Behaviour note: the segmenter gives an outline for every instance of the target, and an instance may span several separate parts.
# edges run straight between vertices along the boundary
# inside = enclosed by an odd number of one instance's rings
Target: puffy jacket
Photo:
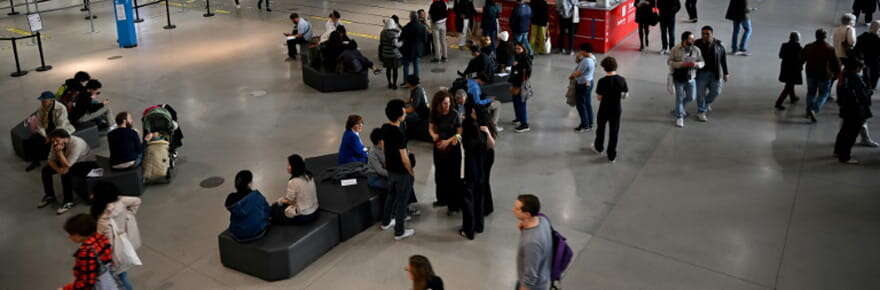
[[[749,11],[747,0],[731,0],[729,4],[728,9],[726,13],[726,19],[734,21],[741,21],[747,19]]]
[[[399,39],[400,35],[400,31],[396,29],[386,29],[381,32],[380,37],[380,58],[383,60],[391,60],[403,58],[400,49],[402,45]]]
[[[236,200],[238,193],[231,193],[226,201],[226,207],[230,213],[230,223],[228,231],[236,241],[250,241],[258,239],[265,234],[265,229],[269,226],[270,208],[264,196],[258,190],[254,190],[237,200]]]
[[[525,4],[521,4],[514,8],[514,9],[510,16],[509,23],[510,28],[513,33],[516,34],[526,33],[529,32],[532,13],[531,8]]]

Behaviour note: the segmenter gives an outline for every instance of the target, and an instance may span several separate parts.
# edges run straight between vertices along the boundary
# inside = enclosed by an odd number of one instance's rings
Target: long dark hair
[[[90,213],[94,219],[98,220],[106,209],[109,204],[119,200],[120,190],[113,184],[105,181],[101,181],[96,183],[93,189],[93,200],[90,209]]]
[[[450,100],[450,113],[454,113],[452,111],[452,104],[454,101],[452,96],[447,89],[441,89],[434,94],[431,101],[431,110],[430,119],[432,123],[437,122],[442,116],[440,111],[441,109],[441,104],[443,100],[449,98]]]
[[[301,177],[307,180],[311,180],[313,176],[311,172],[307,170],[303,159],[300,155],[296,154],[291,154],[293,155],[288,156],[288,163],[291,168],[291,175],[290,180],[297,177]]]
[[[413,290],[426,290],[427,288],[428,279],[436,276],[434,272],[431,264],[427,257],[420,255],[414,255],[409,258],[409,270],[413,277]]]
[[[247,170],[241,170],[236,174],[235,179],[235,187],[237,193],[249,193],[253,190],[249,187],[253,180],[253,175],[251,171]]]
[[[469,99],[465,104],[465,119],[463,124],[463,128],[465,127],[464,124],[468,124],[469,127],[472,127],[471,130],[477,130],[474,132],[470,132],[473,134],[479,134],[479,126],[485,126],[489,127],[492,137],[496,137],[497,133],[496,126],[489,116],[487,109],[485,107],[478,105]],[[475,111],[476,113],[476,118],[473,117],[471,113]],[[466,127],[464,131],[468,130]]]

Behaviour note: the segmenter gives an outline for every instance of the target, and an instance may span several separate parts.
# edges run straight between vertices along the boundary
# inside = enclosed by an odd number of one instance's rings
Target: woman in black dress
[[[803,84],[802,73],[804,62],[801,56],[802,47],[799,41],[801,35],[797,32],[791,32],[789,41],[782,44],[779,53],[779,58],[782,59],[779,81],[785,83],[785,87],[776,101],[775,106],[777,110],[785,110],[783,103],[787,97],[790,97],[790,102],[795,104],[799,99],[795,93],[794,86]]]
[[[453,108],[451,95],[445,90],[440,90],[432,97],[429,130],[434,143],[433,152],[435,170],[436,200],[433,204],[434,207],[447,206],[450,213],[460,210],[461,196],[460,197],[461,181],[460,173],[461,163],[461,137],[462,131],[460,114]]]
[[[471,101],[465,103],[465,119],[462,125],[463,132],[462,141],[465,151],[465,177],[464,182],[462,216],[463,222],[458,234],[473,241],[475,233],[482,233],[484,229],[484,216],[487,187],[484,183],[488,180],[485,176],[487,172],[485,167],[489,150],[495,147],[494,132],[488,119],[488,114],[484,108],[477,105]]]

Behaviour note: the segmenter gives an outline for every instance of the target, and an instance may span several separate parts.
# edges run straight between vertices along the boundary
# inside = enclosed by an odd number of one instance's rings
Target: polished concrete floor
[[[327,15],[331,8],[340,10],[367,56],[375,57],[380,19],[427,6],[427,1],[340,0],[336,1],[283,0],[272,3],[276,13],[258,12],[252,0],[236,11],[231,0],[211,3],[218,15],[203,19],[202,1],[172,1],[171,16],[178,29],[164,31],[165,11],[161,4],[140,10],[147,22],[138,25],[140,45],[132,49],[116,49],[110,2],[95,3],[95,34],[76,9],[44,13],[47,60],[55,69],[18,78],[0,76],[0,123],[11,127],[36,107],[39,92],[54,89],[77,70],[86,70],[101,81],[115,111],[139,111],[151,104],[170,103],[178,109],[187,136],[178,175],[172,184],[148,187],[139,219],[144,245],[140,251],[145,265],[130,272],[138,289],[410,289],[403,267],[409,254],[428,255],[450,289],[511,289],[515,280],[516,222],[508,210],[519,193],[537,193],[555,226],[568,237],[577,255],[563,284],[570,289],[880,289],[880,150],[858,147],[854,154],[864,165],[843,166],[830,157],[838,123],[835,105],[829,103],[817,124],[810,124],[802,117],[802,102],[783,112],[774,111],[771,104],[779,92],[777,48],[791,30],[799,30],[808,41],[816,27],[831,27],[850,1],[814,0],[754,1],[753,57],[729,57],[732,76],[706,124],[687,120],[685,129],[674,128],[668,113],[674,100],[665,90],[665,58],[656,54],[660,42],[655,27],[650,52],[640,55],[635,34],[609,54],[621,59],[620,73],[628,78],[632,94],[625,102],[618,163],[612,164],[586,150],[595,135],[572,133],[578,114],[563,103],[565,80],[573,65],[570,56],[538,56],[533,81],[537,94],[529,108],[533,132],[522,134],[504,132],[499,139],[493,182],[497,212],[487,219],[487,231],[475,241],[465,241],[455,233],[461,219],[429,207],[435,193],[429,145],[415,142],[412,149],[419,157],[416,186],[424,214],[412,221],[416,237],[395,243],[389,233],[371,229],[340,245],[292,279],[269,283],[221,266],[215,237],[227,226],[228,214],[222,205],[236,170],[251,169],[257,176],[256,184],[270,199],[281,194],[286,181],[285,156],[294,152],[309,156],[336,152],[347,113],[363,114],[368,130],[382,124],[384,102],[409,93],[385,89],[384,76],[374,76],[368,91],[322,94],[302,84],[299,63],[286,63],[281,33],[289,29],[287,14],[291,9],[305,15]],[[68,215],[56,216],[54,210],[34,208],[42,193],[38,172],[24,173],[25,163],[15,157],[7,140],[0,143],[0,176],[5,181],[0,209],[0,255],[5,265],[0,273],[0,289],[51,289],[71,280],[72,252],[77,246],[67,240],[60,226]],[[729,41],[731,23],[722,20],[727,0],[700,0],[700,24],[677,23],[679,32],[711,24],[725,43]],[[422,63],[422,78],[429,89],[450,84],[469,56],[454,49],[447,64]],[[2,17],[3,37],[27,28],[23,17]],[[10,73],[13,66],[9,42],[0,42],[0,68]],[[25,69],[36,68],[35,48],[24,40],[21,47]],[[219,188],[201,189],[199,182],[215,175],[228,181]],[[40,4],[42,9],[78,3],[74,0]],[[502,121],[512,120],[512,107],[505,104]],[[317,32],[323,30],[323,20],[311,18]],[[873,134],[880,136],[880,126],[873,126]],[[87,211],[79,205],[72,213]]]

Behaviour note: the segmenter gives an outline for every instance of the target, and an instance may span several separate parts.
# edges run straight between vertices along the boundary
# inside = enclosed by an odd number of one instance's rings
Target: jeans
[[[694,79],[684,82],[674,82],[675,94],[675,101],[674,114],[676,118],[684,118],[686,114],[685,108],[688,103],[694,100],[696,93],[696,82]]]
[[[834,153],[837,155],[840,162],[845,162],[851,160],[851,150],[862,128],[865,123],[864,119],[843,118],[840,130],[837,135],[834,149]]]
[[[123,272],[117,275],[120,281],[124,285],[122,285],[125,290],[132,290],[134,289],[133,286],[128,278],[127,272]]]
[[[448,147],[446,151],[441,151],[435,147],[433,150],[434,164],[435,168],[436,200],[442,204],[447,205],[449,210],[454,211],[461,208],[461,165],[462,150],[460,145]]]
[[[93,169],[98,167],[96,163],[92,161],[85,161],[81,162],[78,162],[72,165],[66,174],[61,174],[63,197],[63,203],[73,202],[73,197],[72,193],[74,188],[73,186],[74,178],[78,181],[84,181],[86,175]],[[45,194],[44,198],[55,199],[53,176],[59,173],[48,165],[43,167],[41,175]],[[77,194],[85,200],[88,200],[88,194],[83,186],[77,186]]]
[[[594,148],[601,153],[605,149],[604,144],[606,122],[609,130],[608,137],[607,156],[609,160],[613,161],[616,159],[618,138],[621,112],[620,111],[612,112],[604,112],[600,105],[600,109],[597,116],[597,122],[596,137],[594,143]]]
[[[641,23],[637,25],[639,26],[638,30],[640,43],[640,48],[643,48],[649,46],[649,42],[650,24]]]
[[[412,192],[414,177],[406,173],[397,173],[389,172],[388,180],[388,184],[390,191],[385,203],[382,222],[382,225],[388,225],[393,218],[396,222],[394,230],[396,236],[403,235],[405,229],[408,201]]]
[[[660,27],[662,47],[663,50],[667,50],[672,49],[675,45],[675,38],[676,40],[675,31],[675,22],[674,18],[667,20],[660,19]]]
[[[447,58],[447,54],[448,46],[446,36],[447,28],[445,22],[440,24],[434,23],[432,26],[432,33],[434,52],[434,58],[439,59],[443,58]]]
[[[577,23],[573,23],[573,18],[560,18],[559,31],[557,42],[558,42],[557,46],[561,51],[566,49],[569,51],[571,51],[574,45],[574,36],[577,30]],[[565,40],[568,40],[568,46],[565,46]]]
[[[541,54],[545,54],[549,53],[545,45],[547,38],[547,34],[548,26],[543,26],[531,25],[531,32],[529,41],[530,45],[534,48],[536,53]]]
[[[696,77],[697,95],[698,113],[704,113],[708,111],[708,107],[713,103],[715,99],[719,94],[723,85],[723,81],[714,75],[714,73],[706,71],[698,71]]]
[[[531,46],[529,43],[529,32],[525,32],[523,33],[514,33],[514,41],[523,44],[527,54],[529,55],[533,55],[533,51]]]
[[[740,21],[734,21],[733,26],[733,31],[731,44],[732,48],[731,52],[746,51],[748,50],[748,44],[751,34],[752,30],[751,19],[745,19]],[[741,28],[743,31],[741,42],[737,42],[739,34]],[[736,45],[739,44],[739,47]]]
[[[827,101],[829,97],[833,81],[831,80],[823,80],[807,77],[807,93],[806,100],[807,104],[806,108],[808,112],[811,111],[818,113],[822,107]]]
[[[403,70],[403,76],[405,81],[406,77],[410,75],[409,72],[409,68],[410,64],[412,65],[413,69],[413,75],[417,76],[418,78],[419,74],[419,58],[417,57],[410,59],[406,57],[405,56],[402,60]]]
[[[376,174],[369,174],[368,177],[367,182],[368,180],[368,186],[372,188],[377,189],[384,191],[388,191],[387,178]]]
[[[576,84],[575,88],[576,102],[576,108],[580,117],[581,121],[579,127],[584,128],[592,128],[593,122],[593,113],[591,103],[591,93],[593,85],[591,80],[588,84]]]
[[[515,113],[515,117],[523,126],[528,126],[528,119],[527,106],[526,101],[522,95],[522,93],[513,96],[513,104]]]
[[[297,46],[301,46],[308,43],[308,41],[302,38],[295,38],[293,39],[287,40],[288,57],[292,58],[296,58],[297,54],[298,54],[297,50]],[[304,53],[308,50],[302,49]]]

